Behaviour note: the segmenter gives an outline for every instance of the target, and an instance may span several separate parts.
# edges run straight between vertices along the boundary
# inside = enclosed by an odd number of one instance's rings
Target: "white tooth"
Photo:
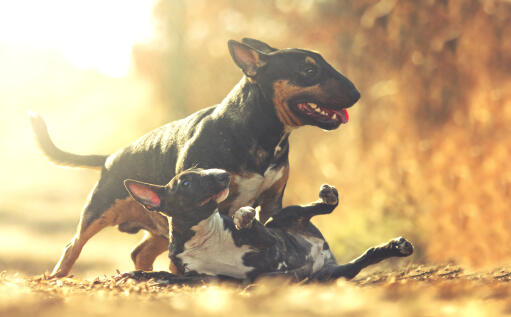
[[[337,120],[337,115],[334,113],[332,117],[333,120]]]
[[[310,107],[314,109],[318,108],[317,107],[317,105],[313,103],[308,103],[309,107]]]
[[[318,108],[316,108],[315,111],[319,113],[322,111]]]
[[[321,111],[321,114],[326,116],[327,114],[325,111]]]

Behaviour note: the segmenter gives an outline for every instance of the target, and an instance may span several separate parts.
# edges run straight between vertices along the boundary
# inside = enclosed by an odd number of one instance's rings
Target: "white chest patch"
[[[323,248],[325,241],[321,239],[314,237],[307,236],[303,236],[304,239],[311,244],[311,248],[310,253],[307,258],[307,259],[312,261],[312,273],[315,273],[323,267],[328,260],[331,260],[332,255],[329,249],[324,250]]]
[[[242,256],[253,249],[246,245],[239,247],[235,245],[230,232],[224,228],[222,219],[217,211],[214,214],[191,228],[196,234],[184,244],[184,251],[176,256],[180,258],[185,266],[185,272],[194,271],[205,274],[214,275],[224,275],[242,279],[246,278],[246,274],[254,268],[243,265]]]
[[[277,168],[270,167],[265,171],[264,175],[253,173],[241,175],[233,175],[232,182],[237,185],[237,189],[238,195],[231,205],[230,214],[242,207],[253,204],[258,197],[284,176],[285,170],[288,166],[282,166]]]

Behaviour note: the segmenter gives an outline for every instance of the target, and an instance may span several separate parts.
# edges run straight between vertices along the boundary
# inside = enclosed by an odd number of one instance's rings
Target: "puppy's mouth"
[[[199,203],[200,208],[201,207],[213,200],[218,204],[225,200],[228,197],[229,193],[229,187],[226,187],[226,188],[216,194],[213,195],[205,199]]]
[[[338,110],[326,107],[326,106],[310,102],[304,103],[297,103],[297,109],[308,117],[315,121],[319,123],[323,123],[331,125],[338,125],[347,123],[349,120],[349,115],[347,110],[343,108]]]

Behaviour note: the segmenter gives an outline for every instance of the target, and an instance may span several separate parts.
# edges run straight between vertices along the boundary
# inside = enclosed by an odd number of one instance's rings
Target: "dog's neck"
[[[199,242],[193,244],[200,243],[201,240],[203,242],[207,239],[217,230],[219,226],[222,226],[221,217],[217,207],[215,211],[205,218],[192,221],[178,217],[169,218],[169,227],[172,239],[171,244],[171,255],[181,253],[184,249],[184,244],[191,240]]]
[[[205,241],[211,238],[214,234],[220,230],[223,230],[223,223],[220,215],[217,209],[212,215],[207,218],[202,220],[198,223],[190,228],[195,234],[187,241],[187,246],[190,248],[197,248],[201,246]]]
[[[219,107],[224,114],[230,117],[231,121],[235,123],[236,129],[240,131],[243,136],[242,130],[249,131],[249,134],[257,139],[258,143],[269,149],[275,148],[290,132],[277,117],[275,107],[272,100],[272,96],[264,93],[261,87],[244,76],[241,80],[231,91],[222,102]]]
[[[196,225],[202,221],[209,218],[213,215],[218,212],[218,205],[213,199],[203,206],[181,210],[178,215],[173,215],[169,217],[169,228],[174,236],[179,235],[189,230]],[[172,208],[179,209],[174,207]]]

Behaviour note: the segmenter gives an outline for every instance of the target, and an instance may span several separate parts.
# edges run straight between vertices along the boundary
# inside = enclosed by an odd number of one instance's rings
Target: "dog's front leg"
[[[323,184],[320,189],[319,194],[320,200],[303,206],[289,206],[274,214],[270,220],[264,224],[268,227],[276,228],[277,227],[284,228],[292,226],[295,223],[306,223],[315,215],[329,214],[338,206],[339,202],[338,192],[336,188],[327,184]]]
[[[274,235],[262,223],[255,219],[256,212],[253,207],[243,207],[236,211],[233,216],[233,220],[237,230],[233,234],[237,243],[242,244],[246,244],[260,248],[265,248],[273,246],[276,242]]]
[[[264,224],[271,216],[282,209],[282,202],[284,190],[289,176],[289,166],[287,162],[282,168],[283,170],[280,178],[276,179],[272,186],[267,189],[260,194],[256,201],[257,205],[260,205],[259,221]]]

